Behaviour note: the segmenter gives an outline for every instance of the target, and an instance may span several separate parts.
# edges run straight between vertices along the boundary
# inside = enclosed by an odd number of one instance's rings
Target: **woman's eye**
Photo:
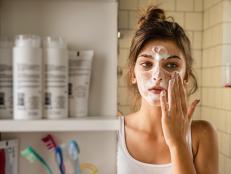
[[[143,62],[145,63],[141,63],[141,66],[146,69],[148,69],[152,68],[153,64],[154,63],[148,62]]]
[[[178,67],[179,66],[175,63],[167,63],[165,66],[166,68],[171,70],[172,69],[177,69]]]

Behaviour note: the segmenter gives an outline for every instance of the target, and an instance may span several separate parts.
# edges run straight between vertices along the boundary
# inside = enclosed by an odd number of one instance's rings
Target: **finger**
[[[187,113],[189,120],[191,119],[194,112],[196,108],[196,107],[200,101],[201,100],[194,100],[189,108]]]
[[[183,81],[181,77],[180,76],[179,74],[178,78],[179,86],[179,90],[181,101],[182,111],[184,116],[186,116],[187,112],[187,102],[186,91],[183,85]]]
[[[160,100],[162,113],[162,116],[165,117],[168,115],[168,105],[167,100],[166,91],[162,91],[161,94]]]
[[[181,114],[176,114],[177,116],[179,116],[177,115],[182,116],[182,107],[180,94],[179,85],[180,81],[179,83],[179,73],[176,73],[175,77],[176,81],[174,91],[175,98],[176,108],[176,112]]]
[[[169,79],[168,92],[168,99],[169,107],[169,111],[173,109],[173,104],[174,106],[173,100],[173,96],[172,98],[173,94],[172,95],[173,91],[173,87],[175,82],[174,81],[176,80],[172,79],[170,81]]]

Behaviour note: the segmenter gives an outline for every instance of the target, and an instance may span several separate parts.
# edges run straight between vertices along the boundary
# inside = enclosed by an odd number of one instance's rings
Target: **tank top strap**
[[[124,116],[119,116],[120,124],[119,132],[119,136],[122,138],[124,135]]]

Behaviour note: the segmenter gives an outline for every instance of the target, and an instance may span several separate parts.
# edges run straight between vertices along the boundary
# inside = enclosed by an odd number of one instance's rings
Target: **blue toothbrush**
[[[70,140],[68,144],[68,152],[69,156],[72,160],[74,168],[75,168],[75,174],[81,174],[80,170],[80,166],[79,157],[80,151],[78,143],[74,140]]]
[[[59,167],[59,169],[61,173],[61,174],[65,174],[64,163],[62,152],[62,148],[61,150],[60,146],[56,146],[55,149],[56,161]]]

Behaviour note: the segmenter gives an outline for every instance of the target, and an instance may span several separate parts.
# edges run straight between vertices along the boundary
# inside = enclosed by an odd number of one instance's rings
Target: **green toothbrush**
[[[40,162],[43,167],[47,172],[47,174],[53,174],[52,170],[51,169],[47,163],[33,148],[29,146],[29,148],[28,146],[25,150],[21,151],[21,155],[31,162],[32,163],[37,160],[38,161]]]

